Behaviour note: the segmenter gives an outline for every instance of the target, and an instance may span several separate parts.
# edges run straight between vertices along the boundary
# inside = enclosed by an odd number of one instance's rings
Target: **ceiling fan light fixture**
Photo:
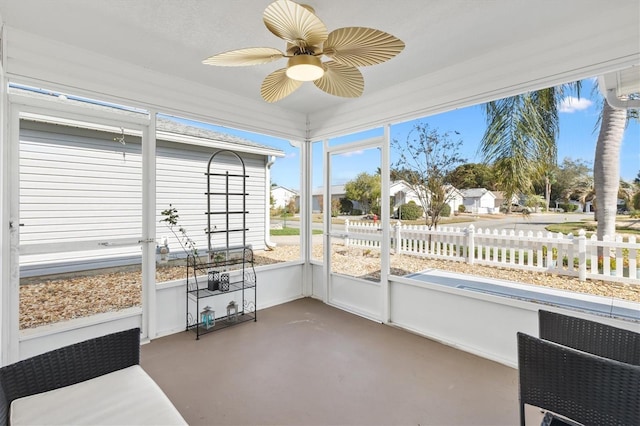
[[[304,55],[297,55],[290,58],[288,62],[288,66],[286,72],[286,76],[297,81],[313,81],[320,78],[325,74],[319,57],[310,55],[302,54]]]
[[[216,54],[202,61],[205,65],[226,66],[244,66],[270,63],[282,58],[288,58],[288,66],[277,69],[266,76],[261,86],[260,94],[266,102],[272,103],[283,99],[302,86],[304,82],[312,81],[317,88],[331,95],[354,99],[362,95],[364,87],[364,79],[358,67],[374,65],[388,61],[400,53],[406,47],[401,40],[392,35],[380,30],[364,27],[342,27],[329,32],[312,7],[289,0],[275,0],[264,10],[263,21],[268,30],[273,34],[286,42],[285,52],[269,47],[253,47],[233,50]]]

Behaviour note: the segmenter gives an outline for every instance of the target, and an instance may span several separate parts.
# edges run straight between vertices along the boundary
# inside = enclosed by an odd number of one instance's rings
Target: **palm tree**
[[[598,200],[598,207],[596,208],[597,234],[598,239],[602,240],[605,235],[612,237],[615,235],[615,225],[617,210],[617,199],[619,194],[620,174],[620,152],[624,131],[629,119],[638,117],[638,111],[612,107],[605,99],[603,107],[594,163],[594,177],[595,189]]]
[[[592,176],[583,176],[578,180],[574,181],[571,187],[566,190],[562,195],[566,200],[574,199],[580,203],[583,211],[585,211],[585,206],[588,201],[595,203],[595,193],[594,182]]]
[[[549,188],[549,172],[555,162],[556,144],[556,137],[559,130],[557,104],[568,89],[575,90],[579,97],[580,81],[571,84],[520,95],[485,104],[488,126],[481,142],[481,151],[486,162],[494,162],[499,180],[508,184],[504,189],[508,195],[517,188],[523,192],[529,192],[532,182],[536,179],[544,179],[546,188]],[[605,235],[614,236],[620,173],[619,168],[620,149],[625,127],[630,118],[638,119],[638,110],[615,108],[604,100],[594,163],[594,187],[600,208],[596,208],[596,219],[598,223],[597,235],[600,240]],[[629,99],[638,99],[638,93],[630,94]],[[548,191],[546,191],[547,205],[549,201]]]
[[[485,162],[494,164],[497,177],[505,194],[508,199],[519,192],[526,193],[532,192],[534,182],[541,180],[545,181],[545,200],[548,209],[550,200],[551,173],[557,163],[557,152],[556,139],[559,132],[559,123],[558,104],[568,90],[576,90],[579,96],[580,81],[572,84],[544,89],[490,102],[484,105],[488,125],[481,142],[480,150]]]

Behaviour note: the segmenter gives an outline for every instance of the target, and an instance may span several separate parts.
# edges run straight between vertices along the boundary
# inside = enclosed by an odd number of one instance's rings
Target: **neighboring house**
[[[393,201],[390,209],[391,215],[395,217],[398,208],[402,205],[412,201],[421,207],[421,203],[416,192],[403,180],[398,180],[390,183],[389,193]],[[447,188],[447,197],[452,213],[458,209],[458,206],[462,204],[463,200],[462,194],[453,186]],[[323,200],[323,187],[318,187],[313,192],[313,211],[317,213],[322,211],[321,200]],[[333,199],[338,200],[346,197],[345,185],[333,185],[331,189]],[[353,209],[363,210],[359,202],[351,200],[353,204]],[[363,211],[363,214],[369,213]]]
[[[118,133],[83,127],[81,122],[56,122],[46,117],[21,119],[20,136],[20,218],[24,226],[20,228],[20,263],[22,276],[37,275],[37,270],[45,268],[50,273],[123,265],[140,262],[140,242],[142,231],[142,160],[141,137],[124,133],[123,144]],[[207,180],[205,176],[209,159],[214,152],[222,149],[234,151],[243,159],[248,177],[246,181],[246,228],[246,243],[257,249],[264,248],[269,235],[269,168],[274,156],[283,157],[283,151],[240,138],[182,124],[168,119],[158,118],[156,138],[156,195],[156,244],[168,239],[171,256],[185,255],[176,236],[162,221],[163,217],[160,213],[171,205],[179,211],[178,227],[184,227],[201,251],[206,251],[207,203]],[[220,154],[212,165],[212,172],[241,173],[241,168],[231,155]],[[211,215],[211,228],[224,228],[224,214]],[[240,244],[242,232],[231,235],[231,245]],[[237,183],[231,185],[230,191],[242,192],[242,187]],[[77,102],[85,108],[108,108]],[[223,186],[212,185],[211,192],[223,191]],[[240,207],[239,201],[232,201],[231,208]],[[211,210],[220,209],[218,198]]]
[[[396,217],[398,208],[402,205],[410,202],[411,201],[415,202],[417,205],[421,206],[421,203],[418,197],[416,192],[403,180],[398,180],[390,183],[390,194],[393,200],[393,204],[390,209],[392,217]]]
[[[395,216],[397,208],[401,205],[413,201],[417,204],[422,205],[415,191],[409,187],[409,185],[403,180],[391,182],[390,189],[390,193],[394,200],[394,204],[392,207],[392,215]],[[451,214],[458,210],[458,206],[463,203],[463,197],[461,192],[456,188],[450,185],[445,186],[447,204],[451,207]]]
[[[447,190],[446,195],[447,203],[451,209],[451,215],[458,211],[460,205],[463,205],[464,199],[462,192],[453,186],[451,185],[447,185]]]
[[[318,187],[313,190],[312,195],[312,213],[319,213],[323,212],[324,192],[324,187]],[[332,200],[336,200],[338,201],[343,198],[346,198],[346,194],[345,185],[331,185],[331,194]],[[363,210],[359,202],[351,200],[353,204],[353,209]]]
[[[490,191],[484,188],[472,188],[460,190],[463,197],[463,203],[466,210],[476,214],[483,214],[496,212],[495,202],[496,196]]]
[[[299,203],[299,194],[297,191],[281,186],[271,186],[271,197],[273,198],[273,202],[272,207],[278,209],[282,209],[289,205],[292,199],[296,202],[297,207]]]
[[[519,197],[514,194],[511,198],[511,203],[507,199],[506,201],[505,193],[502,191],[491,191],[495,197],[494,203],[494,207],[500,209],[502,206],[507,205],[519,204],[521,202],[520,201]]]

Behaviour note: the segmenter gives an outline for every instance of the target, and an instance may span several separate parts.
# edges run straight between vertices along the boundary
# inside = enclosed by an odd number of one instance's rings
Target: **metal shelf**
[[[247,221],[246,197],[249,195],[246,190],[246,168],[243,160],[237,153],[227,150],[221,150],[212,154],[207,165],[207,188],[205,194],[207,198],[207,209],[205,213],[207,220],[206,232],[208,243],[208,262],[200,262],[197,258],[190,256],[187,260],[187,278],[186,305],[187,313],[186,330],[194,331],[198,340],[202,335],[252,320],[257,321],[256,305],[257,301],[257,290],[253,251],[246,243]],[[213,305],[211,310],[217,311],[231,299],[237,303],[238,321],[227,321],[225,316],[215,319],[215,325],[208,328],[201,318],[205,311],[201,312],[201,299],[207,299],[207,303]],[[228,170],[221,172],[212,172],[216,157],[220,154],[236,157],[243,173],[232,173]],[[230,235],[234,233],[242,233],[242,244],[232,248]],[[220,165],[231,167],[231,161],[220,161]],[[224,192],[212,191],[212,184],[217,188],[225,188]],[[222,283],[226,289],[228,280],[228,290],[223,291],[217,288]],[[211,287],[216,290],[209,290],[211,275],[214,273]],[[212,227],[212,216],[219,221]],[[231,229],[231,217],[236,221]],[[237,206],[241,196],[242,206]],[[242,223],[236,223],[240,215]],[[213,212],[212,203],[217,208]],[[233,203],[235,210],[229,209]],[[220,216],[225,223],[220,223]],[[225,237],[222,242],[220,236]]]
[[[239,313],[236,321],[229,321],[226,316],[216,318],[214,327],[207,328],[203,323],[199,323],[188,326],[188,330],[195,332],[199,335],[202,335],[217,331],[234,326],[251,321],[255,321],[256,319],[255,312],[246,312],[244,313]]]

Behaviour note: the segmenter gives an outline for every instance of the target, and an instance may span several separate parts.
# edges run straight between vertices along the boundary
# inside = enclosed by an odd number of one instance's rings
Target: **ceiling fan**
[[[279,101],[294,92],[306,81],[313,81],[316,86],[327,93],[337,96],[355,98],[362,94],[364,87],[364,79],[357,67],[380,64],[394,57],[404,49],[404,43],[394,36],[380,30],[362,27],[348,27],[340,28],[328,33],[325,25],[315,14],[314,9],[308,5],[296,3],[290,0],[277,0],[269,5],[264,11],[263,20],[268,30],[287,42],[285,54],[276,48],[264,47],[245,48],[220,53],[203,60],[204,64],[220,66],[243,66],[264,64],[288,57],[287,67],[274,71],[266,77],[261,86],[261,96],[267,102],[271,103]],[[324,56],[329,57],[327,61],[320,60]]]

